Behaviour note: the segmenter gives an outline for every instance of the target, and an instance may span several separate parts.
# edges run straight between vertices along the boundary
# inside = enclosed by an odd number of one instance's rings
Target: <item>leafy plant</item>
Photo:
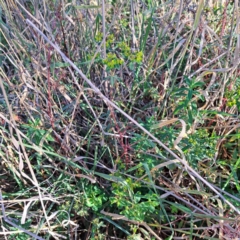
[[[38,146],[42,143],[44,148],[50,151],[53,151],[53,148],[48,144],[55,141],[55,139],[51,136],[51,132],[50,131],[45,129],[42,124],[41,119],[38,118],[33,121],[30,120],[28,124],[24,124],[23,126],[27,131],[26,135],[28,136],[30,140]]]
[[[227,102],[227,106],[231,107],[236,106],[239,111],[240,111],[240,79],[237,79],[237,83],[235,87],[231,88],[233,87],[229,86],[227,92],[226,90],[225,97]]]
[[[175,115],[181,112],[180,117],[181,115],[186,116],[188,116],[184,118],[188,123],[190,125],[192,124],[194,119],[198,116],[198,109],[197,102],[198,98],[202,101],[204,101],[204,96],[197,90],[200,88],[205,84],[203,83],[194,79],[190,79],[186,77],[185,78],[186,87],[182,87],[178,89],[173,90],[172,95],[173,99],[178,99],[177,105],[174,110]]]

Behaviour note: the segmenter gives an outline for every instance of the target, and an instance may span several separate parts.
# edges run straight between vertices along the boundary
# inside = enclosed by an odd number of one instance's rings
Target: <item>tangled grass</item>
[[[240,78],[239,71],[240,55],[239,8],[236,1],[183,1],[52,1],[0,0],[0,51],[0,122],[0,146],[1,220],[2,228],[0,234],[9,239],[214,239],[239,239],[240,225],[240,185],[239,181],[240,173],[239,142]]]

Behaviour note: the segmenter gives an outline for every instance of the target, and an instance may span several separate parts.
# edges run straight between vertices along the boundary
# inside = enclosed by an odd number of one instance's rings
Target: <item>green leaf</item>
[[[95,175],[97,175],[105,179],[113,182],[122,183],[124,185],[128,185],[127,183],[123,178],[114,176],[108,174],[98,173],[100,172],[95,172]]]
[[[192,210],[180,204],[166,201],[167,202],[173,207],[178,209],[182,211],[184,213],[192,213]]]
[[[193,122],[193,118],[192,113],[191,111],[188,111],[188,121],[191,126]]]
[[[100,217],[103,219],[107,221],[123,232],[128,235],[130,235],[130,234],[125,228],[124,226],[124,228],[111,219],[104,216],[105,217]]]
[[[196,30],[196,29],[198,26],[200,19],[202,11],[204,7],[204,0],[200,0],[200,2],[197,9],[197,13],[196,13],[194,22],[193,27],[193,31]]]
[[[194,82],[191,87],[192,87],[192,89],[199,87],[201,87],[205,85],[205,83],[200,81],[196,81],[198,82]]]
[[[153,19],[152,16],[152,11],[151,14],[149,18],[148,19],[148,23],[147,27],[145,31],[141,37],[141,48],[140,46],[141,51],[145,51],[144,50],[146,46],[146,44],[151,28]],[[143,23],[144,25],[144,20]],[[144,30],[144,27],[143,28]]]
[[[188,92],[187,96],[187,100],[190,101],[192,99],[193,93],[192,89],[189,89]]]
[[[172,205],[171,207],[170,205],[171,211],[172,214],[177,214],[178,210],[178,208],[176,206]]]
[[[177,114],[180,110],[185,109],[186,109],[187,105],[186,106],[186,101],[182,101],[184,102],[180,102],[174,111],[174,114]]]

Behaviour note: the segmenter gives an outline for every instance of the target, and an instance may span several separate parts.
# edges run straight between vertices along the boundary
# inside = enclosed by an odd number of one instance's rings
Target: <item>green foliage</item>
[[[92,208],[93,211],[97,211],[102,208],[103,203],[106,202],[107,198],[104,192],[97,186],[90,185],[89,187],[85,189],[85,194],[84,192],[86,199],[86,206],[90,208]]]
[[[27,240],[29,239],[29,235],[27,233],[21,232],[19,233],[9,235],[9,238],[8,239],[12,240],[16,239],[17,240]],[[29,229],[32,223],[32,221],[33,220],[29,219],[23,224],[21,224],[21,221],[16,219],[11,219],[11,221],[21,228],[24,229]],[[11,226],[8,228],[12,231],[17,231],[20,229]]]
[[[129,46],[126,42],[122,42],[118,43],[118,46],[122,53],[124,57],[129,58],[131,53],[131,50]]]
[[[103,38],[103,34],[100,32],[99,32],[95,35],[95,39],[97,42],[101,42]]]
[[[191,166],[192,166],[197,170],[199,161],[206,159],[213,159],[215,155],[216,151],[216,147],[218,139],[215,132],[211,133],[208,132],[207,129],[199,129],[193,133],[188,135],[188,138],[183,138],[179,145],[180,145],[185,155]],[[142,163],[145,163],[151,169],[158,164],[158,160],[154,157],[144,154],[147,152],[154,152],[162,156],[162,151],[152,141],[147,139],[143,136],[139,135],[135,135],[132,142],[138,142],[133,146],[136,151],[143,150],[138,154],[138,158],[140,158]],[[179,134],[179,130],[178,130],[173,127],[163,127],[162,129],[154,130],[154,135],[168,145],[168,146],[173,147],[173,143]],[[153,118],[149,118],[144,126],[148,129],[152,126],[157,123]]]
[[[112,183],[112,189],[113,196],[109,198],[110,202],[113,207],[116,205],[117,209],[119,209],[120,213],[130,219],[140,221],[146,221],[153,213],[157,212],[157,207],[159,207],[159,201],[158,196],[151,191],[147,193],[143,193],[139,190],[141,186],[141,184],[132,180],[133,179],[127,178],[124,185],[120,185],[116,183]],[[149,190],[143,188],[144,192]]]
[[[207,159],[211,159],[213,160],[215,156],[217,143],[218,139],[215,132],[214,131],[211,135],[207,130],[208,129],[199,129],[194,132],[194,133],[189,135],[187,139],[183,139],[181,144],[182,148],[182,149],[188,160],[191,165],[196,169],[198,169],[198,165],[199,161],[202,161]]]
[[[191,239],[208,238],[214,239],[209,226],[215,226],[215,240],[225,229],[218,230],[220,220],[228,223],[236,236],[236,211],[208,187],[200,175],[207,181],[231,203],[239,209],[240,189],[239,179],[240,173],[238,117],[240,104],[239,64],[226,71],[224,67],[237,52],[237,42],[234,16],[234,4],[208,6],[204,1],[192,8],[184,0],[172,5],[172,1],[106,1],[105,14],[101,12],[101,4],[84,5],[69,0],[61,2],[44,0],[43,6],[26,1],[23,7],[16,1],[0,1],[0,49],[1,77],[3,84],[0,94],[1,150],[0,181],[7,215],[16,220],[16,224],[32,232],[37,232],[45,238],[102,239],[112,239],[153,240],[157,234],[162,239],[187,237]],[[26,20],[28,10],[37,18],[41,16],[40,30],[80,69],[103,94],[138,122],[130,122],[104,98],[88,86],[85,77],[78,75],[75,67],[66,62]],[[183,119],[187,126],[186,132],[178,145],[192,170],[184,168],[172,153],[182,156],[176,149],[175,141],[183,129],[178,119]],[[34,208],[28,208],[29,220],[21,226],[20,214],[28,201],[35,201]],[[50,123],[45,114],[50,104],[54,111],[55,121]],[[25,233],[12,234],[8,239],[30,239]],[[12,112],[15,116],[25,115],[29,122],[17,119],[16,124],[11,121]],[[140,129],[139,124],[160,140],[160,144]],[[22,138],[23,146],[16,142],[16,134]],[[11,231],[18,230],[4,223],[4,227]],[[154,126],[169,120],[169,125]],[[207,29],[201,19],[208,22]],[[103,35],[103,20],[106,26]],[[8,100],[3,93],[5,88]],[[227,81],[226,88],[221,87]],[[47,91],[52,97],[46,96]]]
[[[240,110],[240,77],[239,79],[238,77],[236,86],[231,89],[230,90],[230,86],[228,87],[226,92],[225,93],[225,97],[227,101],[227,106],[231,107],[236,106],[239,112]]]
[[[38,146],[39,146],[42,141],[43,143],[43,147],[48,150],[53,152],[53,148],[48,144],[55,141],[55,139],[51,136],[51,132],[43,127],[42,124],[41,119],[38,118],[33,121],[30,120],[28,124],[21,125],[27,130],[26,136],[32,141],[32,142]]]
[[[103,63],[106,64],[108,69],[110,70],[118,67],[123,64],[124,61],[116,56],[116,54],[110,52],[110,53],[107,54],[107,58],[103,60]]]
[[[203,82],[197,81],[194,79],[188,79],[186,76],[185,79],[186,87],[182,87],[178,89],[173,90],[172,95],[173,99],[177,99],[177,104],[174,110],[174,115],[178,114],[182,117],[183,116],[188,116],[184,118],[190,126],[193,122],[194,118],[198,117],[198,111],[197,100],[193,100],[195,96],[196,97],[203,101],[204,101],[204,96],[200,93],[198,89],[202,87],[204,84]]]
[[[103,221],[100,221],[99,218],[95,218],[92,222],[92,231],[91,238],[89,239],[94,240],[102,240],[106,239],[106,238],[105,234],[102,233],[102,229],[100,229],[106,227],[106,226]]]
[[[106,202],[108,198],[106,194],[98,185],[94,185],[90,184],[85,181],[81,181],[77,183],[78,187],[78,191],[82,193],[80,194],[76,194],[77,195],[73,199],[69,199],[61,206],[60,210],[66,209],[70,209],[72,204],[72,207],[74,211],[77,215],[82,216],[87,216],[90,212],[91,209],[94,212],[98,212]],[[77,188],[73,185],[69,183],[68,179],[63,180],[65,181],[61,180],[61,184],[64,189],[67,189],[70,193],[75,194],[76,189]],[[72,202],[71,200],[73,200],[73,204]]]

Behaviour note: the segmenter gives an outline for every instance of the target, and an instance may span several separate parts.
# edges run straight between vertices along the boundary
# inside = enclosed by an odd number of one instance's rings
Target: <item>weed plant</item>
[[[236,1],[160,1],[156,0],[140,1],[82,1],[54,0],[30,1],[0,0],[0,9],[0,169],[1,235],[8,239],[125,239],[132,240],[149,239],[240,239],[240,193],[239,122],[240,101],[239,8]]]

